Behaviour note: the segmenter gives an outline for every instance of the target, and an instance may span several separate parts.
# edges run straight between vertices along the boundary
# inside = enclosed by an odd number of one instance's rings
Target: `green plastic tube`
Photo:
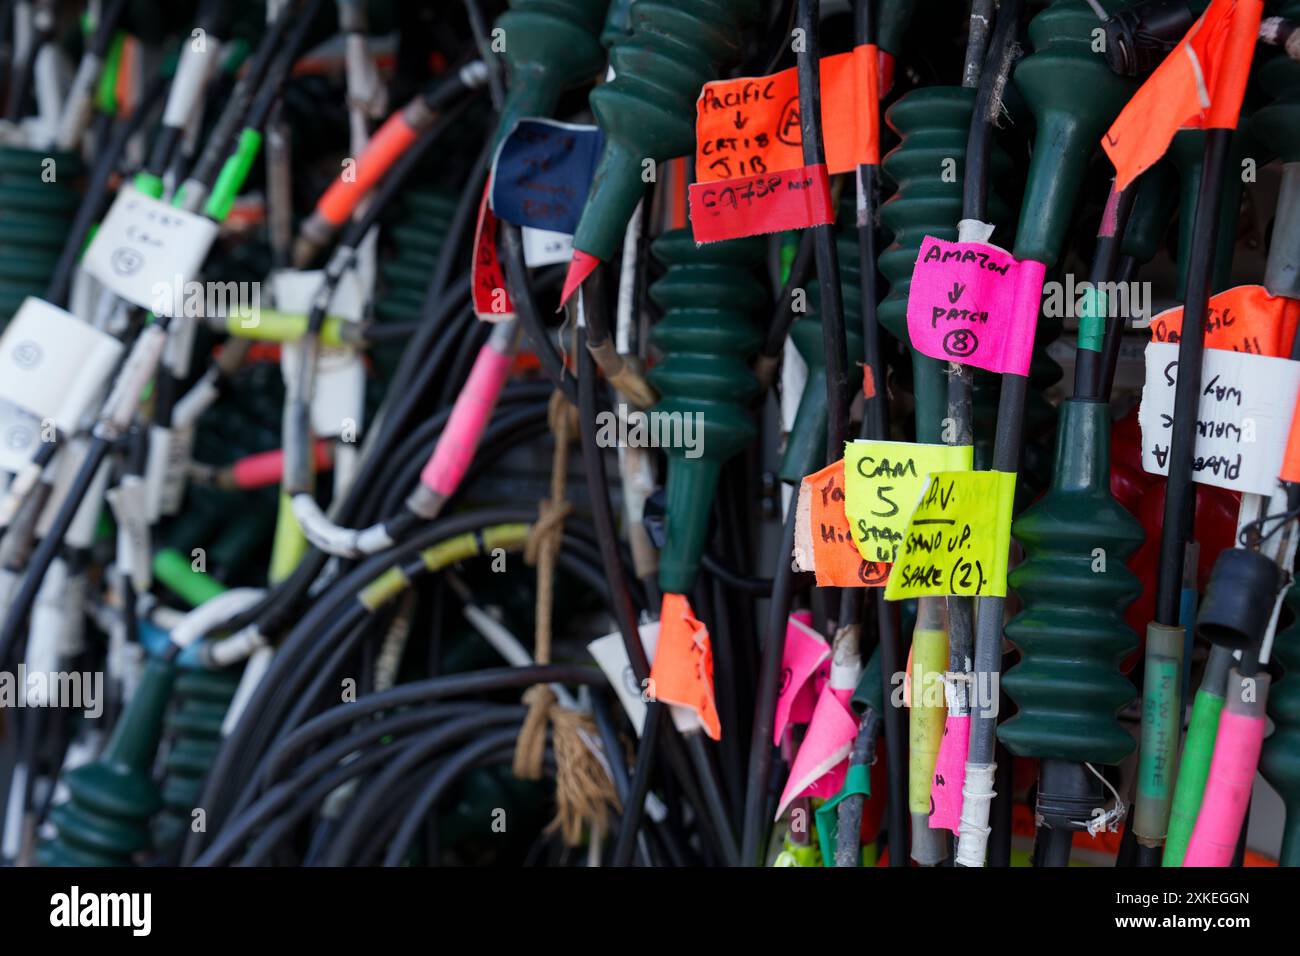
[[[153,572],[156,579],[191,606],[197,606],[225,592],[225,587],[203,572],[194,570],[190,559],[178,550],[171,548],[162,548],[155,553],[153,561]]]
[[[1199,811],[1215,745],[1220,717],[1224,704],[1228,672],[1233,663],[1232,652],[1214,644],[1207,662],[1201,685],[1195,696],[1174,793],[1162,867],[1181,867]]]

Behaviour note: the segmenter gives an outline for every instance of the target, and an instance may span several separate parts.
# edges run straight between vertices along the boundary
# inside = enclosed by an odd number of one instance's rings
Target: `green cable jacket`
[[[631,35],[616,39],[609,55],[615,78],[592,91],[589,103],[605,136],[605,144],[575,236],[575,248],[607,262],[622,248],[625,228],[649,181],[658,175],[656,164],[694,152],[695,104],[703,84],[719,78],[721,64],[738,61],[742,52],[742,29],[761,20],[764,4],[757,0],[639,0],[631,6]]]
[[[750,408],[761,389],[749,366],[763,339],[753,317],[769,300],[755,276],[764,259],[764,240],[756,238],[696,246],[689,229],[662,234],[653,244],[652,253],[667,266],[666,274],[650,287],[650,296],[665,312],[651,332],[651,340],[664,356],[648,377],[661,396],[652,413],[681,419],[684,435],[693,434],[698,445],[693,449],[675,441],[664,449],[669,458],[666,494],[667,515],[666,540],[659,559],[659,584],[664,592],[691,594],[709,527],[709,518],[723,464],[751,441],[756,433]]]
[[[511,0],[508,10],[496,20],[495,27],[504,43],[503,57],[506,62],[509,80],[506,98],[500,113],[498,141],[506,136],[521,117],[551,116],[563,91],[598,76],[605,64],[605,52],[600,43],[600,32],[605,21],[608,0]]]

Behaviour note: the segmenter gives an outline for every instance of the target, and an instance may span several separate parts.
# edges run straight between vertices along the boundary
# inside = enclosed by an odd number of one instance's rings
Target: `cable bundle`
[[[1296,4],[980,0],[925,7],[911,0],[555,0],[188,2],[154,18],[139,4],[0,4],[0,101],[0,674],[30,677],[4,712],[2,860],[20,866],[998,866],[1234,864],[1254,855],[1296,862],[1295,820],[1252,820],[1256,766],[1295,804],[1295,680],[1297,626],[1292,573],[1300,510],[1300,439],[1291,440],[1297,357]]]

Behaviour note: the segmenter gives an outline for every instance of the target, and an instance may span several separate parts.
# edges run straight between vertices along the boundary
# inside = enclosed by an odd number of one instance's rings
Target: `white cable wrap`
[[[120,570],[128,576],[137,594],[146,593],[152,582],[150,525],[147,500],[147,487],[143,478],[137,475],[125,475],[116,486],[105,493],[118,525],[117,546],[117,560]]]
[[[60,670],[60,636],[65,626],[68,568],[63,560],[56,558],[51,564],[38,592],[31,614],[31,624],[28,643],[23,663],[27,673],[49,676]],[[18,689],[27,707],[43,707],[51,704],[49,680],[30,681],[21,679]]]
[[[153,423],[149,430],[147,453],[144,475],[144,502],[145,514],[149,523],[156,523],[161,515],[162,492],[168,470],[168,462],[170,457],[171,429]]]
[[[859,649],[859,637],[857,625],[847,625],[838,629],[833,640],[833,650],[832,665],[828,682],[833,690],[852,690],[856,688],[862,672],[862,665]]]
[[[391,546],[393,542],[382,523],[360,531],[340,527],[332,522],[323,512],[312,496],[307,494],[298,494],[292,498],[292,511],[302,528],[304,534],[313,545],[328,554],[348,558],[377,553]]]
[[[222,621],[241,613],[261,599],[265,592],[260,588],[244,587],[229,590],[212,598],[186,614],[170,631],[170,640],[178,647],[183,649],[205,635]]]
[[[93,108],[93,91],[102,63],[100,59],[92,54],[88,53],[81,58],[70,88],[68,98],[61,115],[54,143],[59,150],[74,150],[86,127]]]
[[[156,371],[161,353],[167,337],[166,332],[156,323],[142,330],[122,368],[107,399],[100,422],[115,432],[110,437],[115,437],[127,428],[138,404],[140,395]]]
[[[958,866],[980,868],[985,864],[989,834],[991,829],[988,824],[991,802],[995,794],[993,786],[996,763],[976,764],[967,763],[964,784],[962,790],[963,799],[958,843],[955,862]]]
[[[222,724],[221,732],[223,737],[227,737],[238,723],[244,710],[259,686],[271,662],[274,651],[269,645],[262,645],[253,654],[248,661]]]
[[[533,665],[534,660],[532,656],[522,644],[506,627],[477,605],[466,603],[462,612],[467,621],[511,667],[525,667]],[[572,710],[579,708],[579,703],[568,689],[559,684],[549,684],[562,707]],[[603,761],[603,754],[596,750],[599,755]]]
[[[212,643],[208,648],[209,658],[216,667],[225,667],[248,658],[261,648],[266,646],[264,637],[255,625],[250,625],[227,639]]]
[[[996,226],[977,219],[961,219],[958,225],[958,242],[968,242],[989,243]]]
[[[204,374],[173,407],[172,421],[173,427],[179,430],[194,425],[198,419],[216,400],[220,394],[217,382],[217,374],[215,369],[208,369]]]
[[[177,129],[183,129],[199,102],[202,91],[210,72],[210,65],[215,59],[217,43],[209,44],[205,37],[201,49],[196,49],[193,40],[184,43],[182,52],[168,96],[163,118],[164,125]]]
[[[0,505],[0,530],[11,524],[21,505],[36,485],[44,470],[41,466],[29,462],[13,479]]]

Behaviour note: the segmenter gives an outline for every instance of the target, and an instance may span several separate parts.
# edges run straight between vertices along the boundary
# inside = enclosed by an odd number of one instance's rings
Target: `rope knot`
[[[551,711],[556,703],[555,693],[548,684],[536,684],[528,688],[523,695],[523,701],[529,708],[518,736],[512,766],[515,777],[532,781],[541,779],[546,736],[546,728]]]
[[[538,503],[538,517],[531,527],[524,549],[524,557],[527,564],[536,566],[544,553],[557,554],[561,546],[565,521],[574,510],[573,505],[567,501],[557,501],[546,499]]]

